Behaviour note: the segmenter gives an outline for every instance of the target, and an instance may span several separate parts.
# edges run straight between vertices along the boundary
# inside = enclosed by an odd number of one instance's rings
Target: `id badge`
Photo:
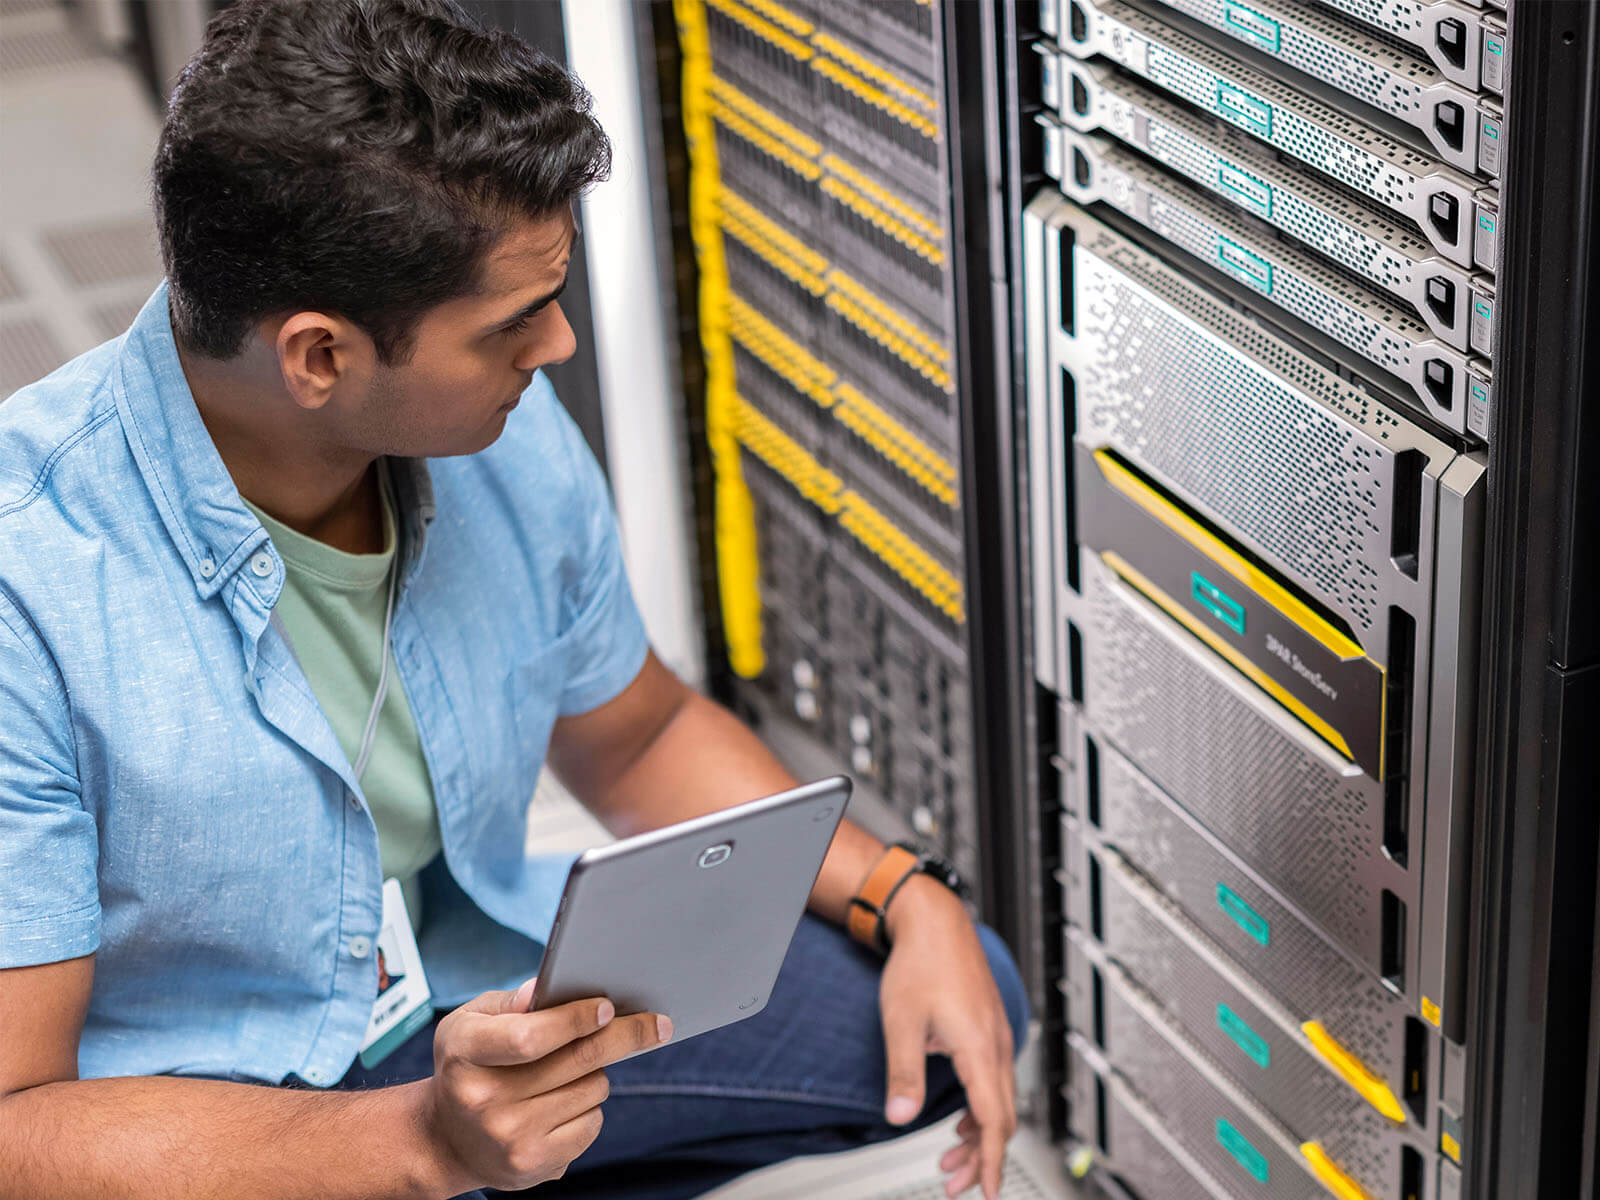
[[[373,1068],[432,1019],[431,995],[399,882],[392,877],[384,881],[382,926],[377,945],[378,992],[367,1030],[359,1051],[359,1061],[364,1068]]]

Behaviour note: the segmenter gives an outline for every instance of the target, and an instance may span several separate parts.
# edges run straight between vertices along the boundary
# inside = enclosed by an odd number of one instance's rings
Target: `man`
[[[538,370],[571,355],[574,339],[557,302],[574,248],[573,199],[607,171],[608,147],[576,82],[515,40],[475,28],[448,0],[241,2],[219,14],[172,97],[155,166],[156,213],[168,278],[127,332],[0,406],[0,1043],[0,1190],[9,1197],[443,1197],[540,1186],[537,1196],[690,1196],[763,1162],[885,1138],[967,1105],[946,1187],[996,1193],[1014,1111],[1011,1059],[1027,1016],[1014,966],[991,931],[975,929],[958,898],[930,875],[909,872],[883,919],[886,960],[839,929],[864,881],[897,861],[856,825],[841,826],[767,1011],[679,1046],[656,1013],[617,1018],[600,998],[530,1014],[531,981],[570,857],[524,854],[527,799],[545,762],[615,834],[636,833],[784,788],[793,782],[751,734],[650,656],[626,582],[602,474]],[[421,1030],[386,1056],[366,1042],[378,984],[373,947],[414,929],[432,998]]]

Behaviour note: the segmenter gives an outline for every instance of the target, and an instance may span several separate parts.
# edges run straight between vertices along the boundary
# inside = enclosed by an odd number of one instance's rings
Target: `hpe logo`
[[[733,849],[733,842],[727,842],[708,847],[701,852],[698,861],[698,866],[702,868],[711,868],[722,864],[731,856]]]

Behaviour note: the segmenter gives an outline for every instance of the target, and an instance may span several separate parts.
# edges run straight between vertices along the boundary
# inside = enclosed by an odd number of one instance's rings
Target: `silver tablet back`
[[[674,1042],[752,1016],[764,1008],[850,795],[850,780],[838,776],[586,852],[572,867],[541,970],[533,1007],[543,1009],[585,997],[608,995],[620,1014],[656,1010],[674,1019]]]

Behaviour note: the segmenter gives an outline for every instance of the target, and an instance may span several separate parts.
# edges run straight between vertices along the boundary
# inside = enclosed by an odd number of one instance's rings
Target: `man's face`
[[[576,351],[575,337],[556,299],[565,284],[576,231],[571,214],[564,212],[553,217],[516,223],[487,254],[479,292],[447,301],[425,312],[415,331],[413,356],[403,366],[375,367],[367,391],[352,415],[352,439],[372,452],[415,457],[435,457],[473,453],[491,444],[501,434],[507,417],[538,368],[565,361]]]

